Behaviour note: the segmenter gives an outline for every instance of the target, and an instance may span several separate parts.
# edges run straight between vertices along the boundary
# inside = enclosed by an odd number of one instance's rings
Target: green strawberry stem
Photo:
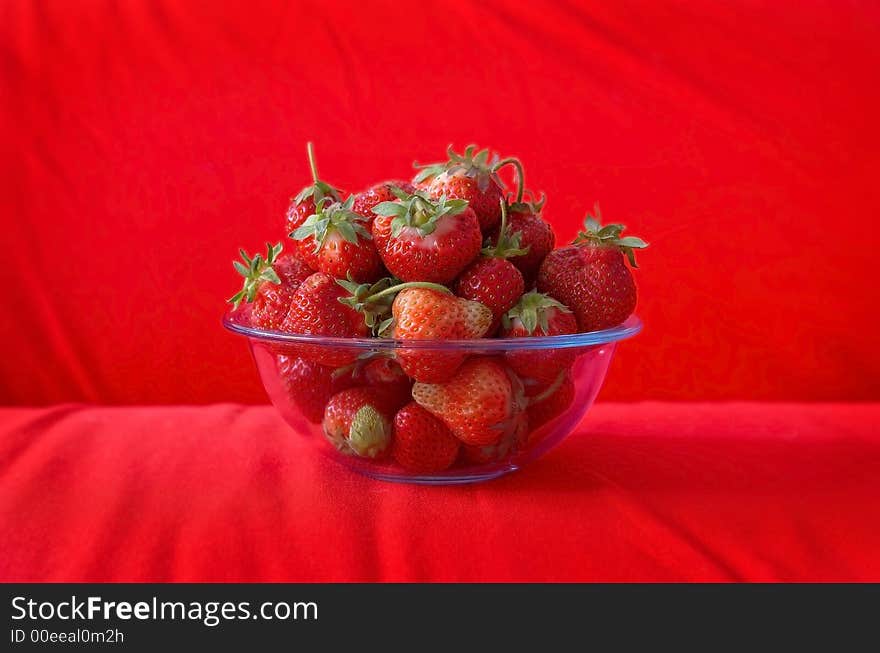
[[[545,400],[554,394],[561,386],[564,381],[567,370],[562,370],[557,376],[553,383],[543,391],[537,395],[528,398],[528,405],[530,406]]]
[[[412,224],[417,227],[421,227],[427,223],[432,218],[431,210],[432,208],[429,202],[423,197],[413,194],[413,214]]]
[[[506,165],[512,165],[515,167],[517,174],[517,184],[518,186],[516,198],[516,203],[521,203],[523,199],[524,189],[524,169],[520,161],[514,157],[509,157],[501,160],[493,166],[492,171],[494,174],[501,168]]]
[[[429,282],[405,282],[385,289],[366,298],[362,301],[365,303],[375,302],[376,300],[389,295],[395,294],[405,289],[412,288],[418,288],[429,289],[448,294],[453,294],[448,288],[440,284]]]
[[[314,151],[314,147],[312,142],[307,142],[307,152],[309,163],[310,168],[314,182],[316,185],[319,181],[319,179]]]
[[[494,250],[495,255],[501,256],[502,252],[502,247],[505,243],[507,239],[507,232],[508,210],[507,203],[503,197],[500,201],[501,215],[501,221],[498,234],[498,238]]]
[[[501,215],[501,222],[499,230],[499,241],[500,237],[506,234],[508,215],[507,203],[503,197],[500,201]]]
[[[506,258],[523,255],[528,252],[529,247],[523,248],[520,247],[521,232],[516,232],[512,235],[507,233],[508,207],[506,200],[503,198],[500,199],[501,217],[501,223],[499,228],[497,240],[494,247],[486,247],[481,250],[484,256],[498,258]]]

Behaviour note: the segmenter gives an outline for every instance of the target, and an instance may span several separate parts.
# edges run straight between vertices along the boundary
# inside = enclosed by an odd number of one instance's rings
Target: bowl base
[[[458,485],[488,481],[518,470],[519,466],[511,464],[503,467],[497,467],[487,470],[480,471],[464,469],[457,471],[450,471],[433,474],[418,475],[410,473],[398,473],[363,469],[365,468],[352,468],[356,472],[374,479],[389,482],[425,485]]]

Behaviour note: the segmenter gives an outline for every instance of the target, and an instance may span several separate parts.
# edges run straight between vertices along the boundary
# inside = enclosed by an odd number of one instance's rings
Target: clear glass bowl
[[[444,341],[421,341],[368,338],[354,339],[292,334],[257,329],[249,326],[244,313],[228,312],[223,321],[225,328],[246,337],[268,396],[283,417],[300,436],[308,439],[316,450],[365,475],[382,480],[428,484],[452,484],[488,480],[519,469],[561,442],[583,418],[599,392],[618,341],[631,337],[641,330],[641,321],[634,315],[621,325],[606,330],[562,336]],[[365,364],[372,360],[395,360],[402,356],[418,356],[446,364],[475,357],[491,357],[509,373],[513,386],[522,381],[523,402],[537,401],[521,412],[541,424],[518,427],[516,435],[506,435],[497,445],[478,447],[462,445],[454,464],[441,471],[415,471],[401,467],[391,454],[391,447],[374,458],[359,456],[326,436],[322,426],[323,408],[331,394],[352,387],[371,387],[363,373]],[[523,375],[530,362],[548,355],[565,358],[565,369],[550,382],[531,379]],[[509,362],[518,357],[514,365],[520,373],[515,375]],[[393,430],[393,411],[388,417]]]

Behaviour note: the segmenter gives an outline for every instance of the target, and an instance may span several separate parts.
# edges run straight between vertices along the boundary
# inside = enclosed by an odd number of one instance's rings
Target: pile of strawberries
[[[449,148],[447,161],[422,167],[412,181],[387,181],[350,196],[318,178],[312,144],[307,146],[313,181],[292,200],[286,218],[287,247],[267,245],[267,251],[233,264],[245,279],[242,290],[231,298],[238,318],[259,329],[323,336],[435,341],[563,335],[603,329],[622,323],[636,308],[636,288],[629,265],[635,267],[634,250],[647,246],[641,239],[622,236],[623,224],[600,225],[598,206],[572,244],[556,249],[553,229],[542,217],[543,199],[527,201],[522,164],[515,158],[500,159],[469,145],[461,155]],[[341,452],[399,466],[413,473],[439,472],[455,464],[471,465],[503,460],[533,443],[546,425],[570,407],[576,395],[571,373],[576,351],[561,348],[509,351],[502,356],[476,356],[441,346],[383,348],[363,354],[353,348],[303,344],[280,349],[275,358],[289,398],[305,418],[322,426],[327,439]],[[516,172],[516,194],[510,197],[498,172],[508,166]]]

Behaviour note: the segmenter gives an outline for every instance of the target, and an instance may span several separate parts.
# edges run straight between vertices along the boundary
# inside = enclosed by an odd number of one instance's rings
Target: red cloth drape
[[[0,411],[0,579],[43,581],[288,581],[763,580],[880,580],[880,442],[876,428],[880,415],[878,404],[848,405],[643,403],[597,405],[575,433],[551,453],[515,474],[476,486],[422,487],[381,483],[356,475],[319,455],[269,408],[228,405],[205,407],[7,409]]]
[[[880,317],[873,287],[877,239],[880,90],[880,11],[875,3],[812,0],[792,6],[769,2],[367,2],[38,2],[10,0],[0,5],[0,194],[4,245],[0,337],[10,355],[0,357],[0,396],[4,403],[33,404],[84,401],[138,404],[265,400],[243,345],[217,327],[224,301],[239,283],[230,264],[240,244],[252,251],[284,236],[281,225],[287,199],[308,181],[305,140],[314,139],[323,176],[349,190],[412,173],[411,162],[440,158],[447,145],[474,142],[523,158],[530,188],[548,193],[547,214],[563,240],[571,237],[588,209],[599,200],[606,220],[623,222],[651,243],[638,274],[645,333],[621,349],[602,397],[609,399],[711,399],[838,400],[879,398],[880,356],[872,326]]]

